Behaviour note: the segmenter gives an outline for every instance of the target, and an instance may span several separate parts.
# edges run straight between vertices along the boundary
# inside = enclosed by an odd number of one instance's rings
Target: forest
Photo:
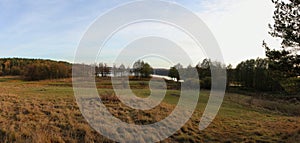
[[[71,70],[72,66],[70,63],[59,61],[59,62],[51,60],[34,59],[14,58],[2,58],[4,59],[0,59],[0,75],[3,76],[9,76],[7,75],[14,76],[20,76],[26,80],[35,80],[54,79],[71,77]]]

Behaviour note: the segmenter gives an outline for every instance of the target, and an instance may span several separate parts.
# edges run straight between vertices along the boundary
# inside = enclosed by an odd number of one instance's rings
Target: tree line
[[[153,75],[153,67],[150,66],[150,64],[141,60],[139,60],[134,63],[132,68],[130,67],[125,67],[124,63],[119,66],[118,66],[115,64],[111,67],[108,66],[108,64],[104,63],[95,64],[91,67],[95,68],[95,75],[98,76],[103,77],[112,76],[116,77],[120,76],[120,77],[124,76],[128,76],[132,75],[136,77],[143,78],[149,78],[152,73]]]
[[[51,79],[64,78],[71,77],[71,68],[72,68],[71,64],[70,64],[66,62],[59,62],[50,60],[34,59],[13,58],[2,58],[4,59],[0,59],[0,76],[5,76],[9,75],[14,76],[21,76],[26,80],[38,80]]]
[[[114,65],[113,67],[109,67],[107,63],[102,63],[90,65],[84,64],[73,64],[66,62],[49,60],[37,59],[13,58],[2,58],[0,61],[0,76],[20,76],[27,80],[33,81],[36,80],[52,79],[65,78],[71,77],[72,73],[72,68],[78,68],[81,70],[76,70],[78,75],[94,75],[102,77],[113,76],[126,76],[133,75],[136,77],[145,78],[149,78],[153,72],[153,68],[148,63],[141,60],[135,62],[132,68],[128,67],[127,68],[122,64],[119,66]]]
[[[294,94],[299,92],[300,87],[299,70],[300,64],[299,59],[299,55],[293,55],[287,51],[281,51],[271,50],[264,41],[263,46],[265,49],[267,58],[262,59],[262,58],[247,60],[240,63],[234,68],[230,65],[227,66],[219,62],[208,59],[205,59],[194,67],[190,65],[185,68],[179,63],[167,70],[159,70],[164,73],[168,73],[168,76],[178,81],[182,80],[185,82],[192,82],[191,83],[199,82],[202,89],[211,89],[211,68],[220,69],[225,69],[227,72],[227,88],[238,88],[242,90],[269,92],[284,92]],[[21,76],[26,80],[35,80],[54,79],[71,77],[72,69],[72,64],[65,62],[58,62],[49,60],[33,59],[9,58],[4,59],[0,59],[0,75],[4,76],[6,75]],[[80,69],[91,69],[90,72],[84,73],[90,75],[94,75],[102,77],[113,76],[133,76],[139,78],[149,78],[155,69],[148,63],[141,60],[134,62],[133,67],[126,67],[122,64],[119,66],[114,65],[111,67],[105,63],[101,63],[92,65],[78,64],[73,64]],[[194,69],[198,74],[198,79],[190,79],[189,77]],[[79,71],[90,71],[88,70],[76,70]],[[160,74],[158,71],[156,74]]]
[[[194,67],[190,65],[185,68],[180,64],[175,65],[169,69],[169,76],[177,81],[183,80],[185,82],[199,82],[201,88],[206,89],[211,89],[211,68],[223,70],[226,70],[227,76],[226,78],[227,82],[227,89],[235,88],[236,89],[251,91],[268,92],[274,92],[292,94],[300,94],[300,68],[299,55],[294,55],[287,51],[280,51],[272,50],[264,43],[263,43],[266,53],[266,58],[260,58],[247,60],[241,62],[234,68],[230,64],[226,66],[220,62],[214,61],[209,60],[211,59],[205,59]],[[189,74],[192,69],[196,69],[198,74],[198,79],[191,79],[185,74]],[[182,79],[183,76],[186,79]],[[182,73],[181,75],[178,73]]]

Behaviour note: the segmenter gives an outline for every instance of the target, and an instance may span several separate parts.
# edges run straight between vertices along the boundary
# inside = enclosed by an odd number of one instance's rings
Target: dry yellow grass
[[[70,79],[34,82],[25,82],[12,78],[1,78],[0,83],[0,142],[36,142],[40,143],[61,142],[67,142],[71,143],[80,142],[112,142],[93,130],[82,116],[76,103],[74,98]],[[202,114],[202,109],[197,110],[193,115],[191,120],[175,134],[162,142],[295,142],[300,140],[300,118],[297,116],[288,116],[245,106],[226,98],[218,115],[211,125],[203,131],[198,130],[199,120]],[[113,95],[111,89],[101,89],[103,92],[102,98],[111,113],[125,122],[137,124],[148,124],[159,121],[166,117],[173,109],[175,105],[167,103],[163,103],[159,106],[151,110],[143,111],[134,110],[120,103]],[[169,96],[170,99],[179,97]],[[200,108],[202,104],[199,100]]]

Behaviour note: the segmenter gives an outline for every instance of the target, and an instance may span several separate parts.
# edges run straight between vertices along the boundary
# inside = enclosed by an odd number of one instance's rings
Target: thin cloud
[[[214,7],[214,11],[208,8],[207,11],[198,12],[197,14],[207,23],[211,30],[214,34],[218,41],[224,56],[226,63],[231,63],[235,65],[241,61],[251,58],[264,57],[264,50],[261,45],[263,40],[265,39],[274,46],[278,45],[278,42],[268,35],[268,23],[272,22],[273,7],[272,2],[268,1],[256,0],[232,0],[226,1],[220,0],[216,0],[210,3],[208,2],[206,7]]]
[[[78,44],[85,31],[96,18],[104,12],[124,2],[128,2],[128,0],[101,1],[76,1],[70,2],[57,0],[55,1],[40,1],[28,0],[24,1],[8,0],[2,0],[0,3],[0,41],[0,57],[9,57],[14,56],[23,57],[35,57],[44,58],[63,59],[71,61]],[[272,22],[273,6],[270,1],[254,0],[204,0],[200,1],[192,0],[188,1],[180,0],[176,0],[176,2],[193,11],[199,15],[210,28],[219,42],[226,63],[233,63],[234,65],[243,60],[250,58],[264,57],[264,50],[261,45],[264,39],[272,46],[276,47],[280,43],[268,35],[268,29],[267,25]],[[190,46],[190,43],[185,43],[186,46]]]

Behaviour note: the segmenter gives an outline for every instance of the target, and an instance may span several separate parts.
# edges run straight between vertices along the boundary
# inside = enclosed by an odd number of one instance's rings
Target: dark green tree
[[[282,39],[282,46],[283,50],[271,50],[264,41],[263,45],[266,50],[266,55],[270,61],[270,69],[274,71],[280,78],[286,78],[292,76],[299,76],[300,64],[300,58],[299,54],[300,50],[300,0],[271,0],[275,5],[275,9],[273,19],[275,20],[273,25],[269,24],[270,30],[269,34],[274,37],[278,37]]]
[[[153,68],[150,66],[151,65],[143,61],[139,60],[138,61],[134,63],[133,67],[133,71],[136,77],[140,77],[149,78],[151,73],[152,75],[153,73]]]
[[[147,63],[145,63],[143,62],[141,70],[141,73],[142,77],[149,78],[151,73],[152,75],[153,73],[153,68]]]
[[[282,86],[280,84],[278,80],[275,80],[271,73],[273,72],[268,68],[269,66],[269,61],[266,59],[261,59],[259,58],[255,60],[253,59],[244,61],[237,65],[237,66],[234,72],[235,74],[235,81],[240,84],[243,88],[250,90],[261,91],[274,91],[272,92],[278,91],[282,91],[284,90]],[[227,80],[231,80],[233,79],[229,79]]]
[[[210,67],[212,63],[210,59],[204,59],[201,63],[199,62],[196,66],[196,68],[198,72],[199,78],[200,80],[205,78],[207,77],[211,77],[211,71]]]
[[[144,62],[140,60],[139,60],[135,62],[133,66],[133,70],[134,74],[136,77],[140,77],[141,75],[142,65],[143,67]]]
[[[180,80],[180,76],[178,71],[175,66],[170,68],[168,76],[172,78],[175,78],[177,82],[178,81]]]
[[[269,33],[274,37],[278,37],[282,39],[282,46],[285,47],[293,47],[297,49],[295,50],[299,50],[300,44],[300,1],[298,0],[284,0],[286,1],[280,0],[272,0],[272,1],[275,5],[275,9],[273,19],[274,19],[274,23],[273,25],[269,24],[270,29],[271,29]]]

